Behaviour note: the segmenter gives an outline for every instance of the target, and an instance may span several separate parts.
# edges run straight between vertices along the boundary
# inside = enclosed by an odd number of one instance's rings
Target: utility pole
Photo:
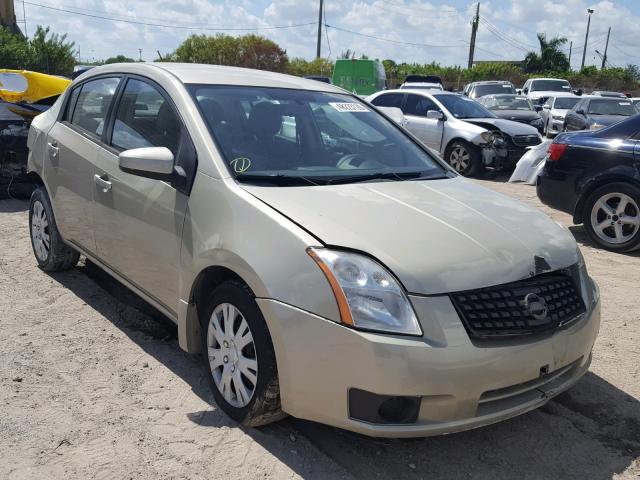
[[[139,61],[142,62],[142,55],[141,57],[142,52],[142,48],[137,49],[139,50]]]
[[[605,67],[606,62],[607,58],[607,52],[609,40],[611,29],[611,27],[609,27],[608,31],[607,38],[605,46],[604,53],[602,60],[602,64],[601,69],[603,70]]]
[[[317,53],[316,57],[319,59],[321,56],[321,37],[322,31],[323,9],[323,0],[320,0],[319,5],[318,23],[317,42]]]
[[[469,55],[468,64],[468,69],[471,69],[473,64],[474,52],[475,48],[476,36],[477,31],[479,22],[479,13],[480,3],[478,2],[475,16],[472,22],[472,29],[471,34]]]
[[[569,55],[568,56],[569,70],[571,70],[571,65],[572,47],[572,40],[570,43]]]
[[[595,13],[593,9],[587,9],[588,15],[588,20],[586,32],[582,59],[581,66],[581,70],[585,69],[584,68],[587,46],[589,32],[591,15],[591,14]]]

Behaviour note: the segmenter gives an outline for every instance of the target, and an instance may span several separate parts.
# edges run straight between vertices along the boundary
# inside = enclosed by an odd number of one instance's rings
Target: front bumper
[[[535,409],[572,385],[587,371],[591,357],[590,353],[599,328],[600,312],[597,300],[591,301],[584,317],[567,328],[544,338],[496,341],[492,344],[476,345],[470,339],[448,296],[430,297],[410,296],[423,327],[424,337],[394,336],[357,331],[274,300],[257,299],[269,328],[276,352],[283,410],[293,416],[323,423],[372,436],[411,437],[444,434],[488,425]],[[416,421],[409,424],[376,424],[353,419],[350,415],[348,398],[350,388],[383,395],[419,397],[420,406]]]

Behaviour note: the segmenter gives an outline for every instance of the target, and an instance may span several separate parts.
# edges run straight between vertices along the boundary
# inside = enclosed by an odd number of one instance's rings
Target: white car
[[[583,97],[570,94],[559,94],[547,98],[542,106],[542,109],[539,113],[543,120],[544,130],[544,135],[550,138],[561,132],[563,129],[566,113],[573,108],[578,101]]]
[[[405,128],[415,135],[426,146],[438,152],[460,175],[471,176],[479,174],[486,165],[499,169],[513,166],[525,152],[527,147],[537,145],[541,142],[541,137],[535,127],[517,122],[499,118],[479,103],[462,95],[443,91],[411,90],[402,90],[379,91],[365,99],[376,107],[395,107],[401,109],[405,117]]]
[[[566,79],[546,78],[534,78],[526,81],[522,88],[522,94],[527,96],[535,105],[541,97],[547,97],[557,95],[561,92],[567,94],[572,94],[572,89],[571,85]]]
[[[438,83],[424,82],[404,82],[400,87],[400,89],[417,89],[434,90],[438,90],[442,91],[444,90],[442,85]]]

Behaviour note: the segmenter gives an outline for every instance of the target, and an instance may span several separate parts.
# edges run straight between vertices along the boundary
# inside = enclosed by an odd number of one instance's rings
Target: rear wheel
[[[29,222],[32,247],[39,266],[43,271],[61,271],[70,269],[78,263],[79,253],[65,243],[59,233],[55,220],[50,200],[46,191],[42,187],[38,187],[32,192],[29,211]]]
[[[586,232],[593,241],[607,249],[621,252],[634,250],[640,247],[640,189],[633,185],[625,183],[613,183],[596,189],[588,198],[585,203],[583,213],[583,219]]]
[[[454,169],[457,173],[468,177],[478,175],[483,169],[481,154],[478,148],[473,146],[466,142],[458,140],[451,143],[447,148],[445,154],[445,159]]]
[[[217,287],[210,296],[201,319],[202,327],[204,362],[207,368],[209,382],[217,405],[229,416],[241,424],[255,427],[276,421],[286,416],[281,410],[278,379],[275,355],[269,332],[263,317],[252,293],[246,285],[236,281],[228,281]]]

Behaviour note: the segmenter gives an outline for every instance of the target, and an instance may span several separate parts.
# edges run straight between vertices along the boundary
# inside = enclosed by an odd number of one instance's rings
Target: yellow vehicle
[[[20,70],[0,69],[0,198],[9,189],[3,185],[12,185],[13,192],[21,191],[20,184],[26,181],[27,148],[26,143],[29,127],[32,119],[49,108],[66,89],[71,81],[67,78],[30,71]]]

